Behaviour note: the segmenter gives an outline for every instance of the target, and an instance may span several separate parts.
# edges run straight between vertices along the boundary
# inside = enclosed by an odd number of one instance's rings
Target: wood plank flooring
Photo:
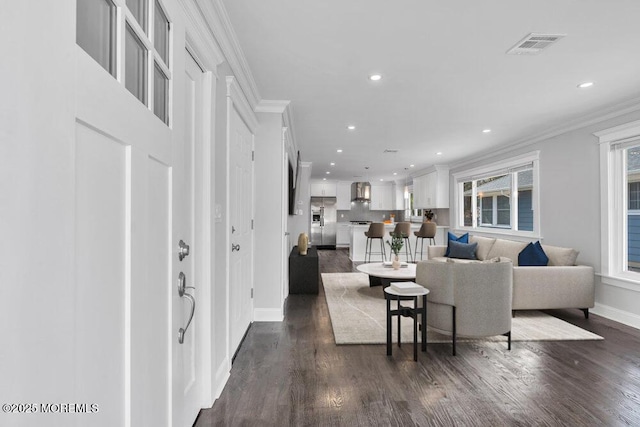
[[[290,295],[286,304],[286,315],[283,323],[254,323],[237,355],[226,387],[212,408],[201,412],[195,426],[555,426],[640,426],[640,331],[594,315],[586,321],[579,310],[553,310],[548,313],[605,337],[604,341],[540,342],[515,342],[509,352],[503,343],[458,343],[458,356],[452,356],[450,344],[429,344],[427,353],[420,353],[418,362],[412,361],[412,346],[395,347],[393,357],[386,357],[385,345],[335,345],[323,289],[318,296]],[[345,250],[320,251],[320,272],[346,272],[355,270]]]

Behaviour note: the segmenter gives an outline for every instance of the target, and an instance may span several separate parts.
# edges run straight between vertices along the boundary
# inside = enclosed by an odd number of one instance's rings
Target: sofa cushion
[[[518,257],[518,266],[545,266],[548,264],[549,260],[542,247],[539,241],[535,242],[536,243],[531,242],[521,251]]]
[[[450,249],[449,242],[454,241],[460,242],[465,244],[468,243],[469,235],[470,234],[466,233],[460,236],[456,236],[456,235],[450,232],[448,232],[448,245],[447,250],[444,257],[448,257]]]
[[[488,254],[496,240],[495,238],[490,238],[479,236],[473,235],[469,237],[469,243],[478,243],[478,247],[476,251],[476,255],[477,259],[482,260],[487,259]]]
[[[449,258],[468,259],[473,260],[477,259],[476,255],[477,243],[462,243],[457,241],[451,240],[449,243]]]
[[[575,250],[572,248],[568,248],[546,245],[542,245],[542,247],[549,259],[548,266],[575,266],[579,251]]]
[[[527,246],[527,242],[522,242],[503,239],[496,239],[487,256],[488,258],[501,257],[505,257],[511,259],[514,265],[517,266],[518,256],[523,249]]]

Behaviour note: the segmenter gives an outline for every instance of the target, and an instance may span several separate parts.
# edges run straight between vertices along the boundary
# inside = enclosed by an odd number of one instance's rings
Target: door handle
[[[232,252],[235,251],[239,251],[240,249],[240,245],[238,244],[232,244]]]
[[[191,304],[191,308],[189,318],[184,328],[179,328],[178,335],[178,340],[180,344],[183,344],[185,335],[193,319],[194,315],[196,302],[194,296],[186,292],[186,289],[196,289],[192,286],[186,286],[186,277],[184,273],[180,271],[178,278],[178,291],[180,298],[185,297],[189,300]]]
[[[189,255],[189,245],[187,245],[183,240],[179,240],[179,247],[178,256],[180,261],[182,261],[185,257]]]

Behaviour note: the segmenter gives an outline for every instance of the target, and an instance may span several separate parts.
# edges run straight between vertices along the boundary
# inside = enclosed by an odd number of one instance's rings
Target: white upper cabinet
[[[414,208],[421,209],[426,209],[449,208],[449,171],[448,167],[439,166],[435,166],[435,171],[413,178],[413,186]]]
[[[343,181],[337,181],[337,210],[351,210],[351,182]]]
[[[394,210],[393,199],[393,186],[389,185],[379,185],[371,184],[371,195],[370,210]]]
[[[336,197],[337,194],[336,189],[336,182],[334,181],[314,180],[310,180],[310,197]]]
[[[405,210],[405,201],[404,196],[405,184],[397,183],[397,182],[392,186],[393,198],[393,210]]]

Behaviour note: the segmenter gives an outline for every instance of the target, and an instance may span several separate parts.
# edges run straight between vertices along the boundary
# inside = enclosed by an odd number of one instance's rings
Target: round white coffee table
[[[391,266],[386,266],[382,263],[366,263],[356,266],[357,270],[368,275],[369,277],[370,286],[388,286],[390,282],[397,281],[411,281],[415,279],[416,275],[416,264],[412,263],[409,263],[395,271]]]

